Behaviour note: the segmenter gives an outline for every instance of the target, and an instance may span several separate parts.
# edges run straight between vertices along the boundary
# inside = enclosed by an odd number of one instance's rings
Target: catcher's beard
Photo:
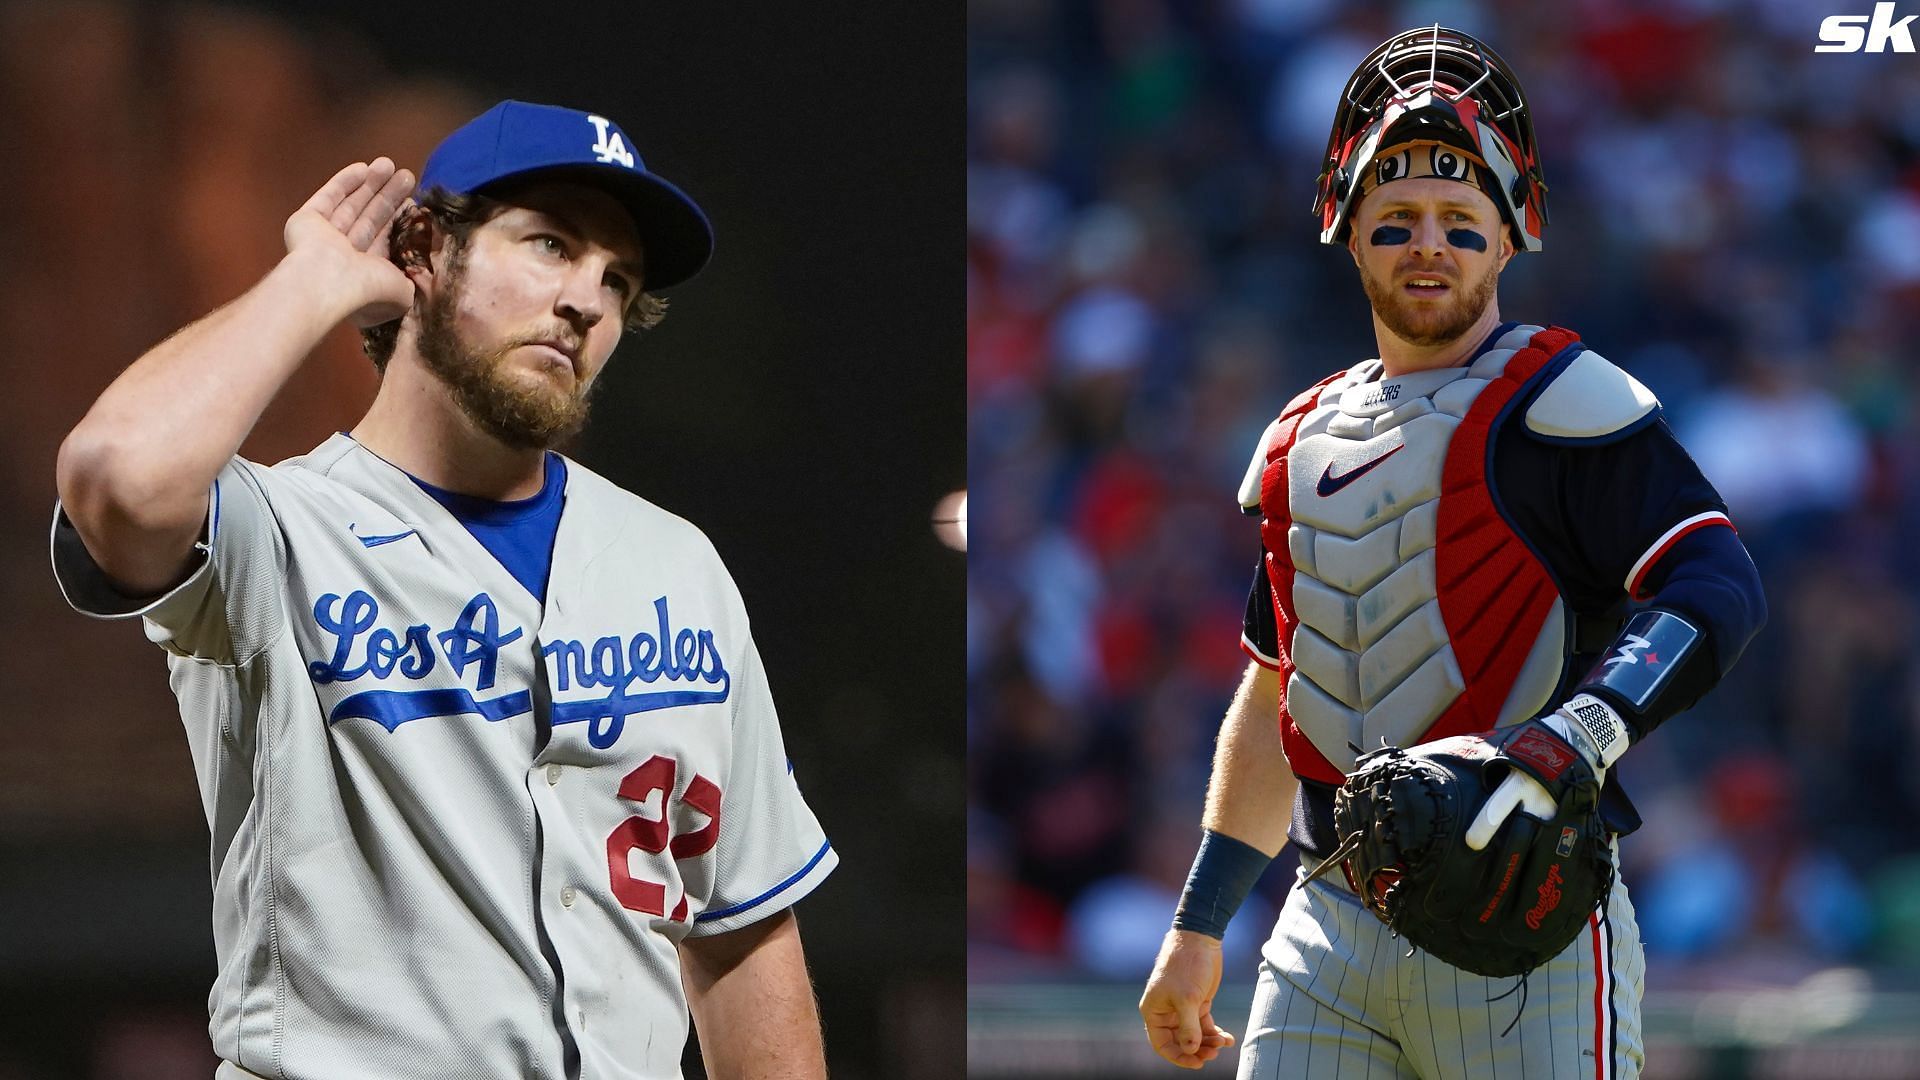
[[[1484,313],[1496,294],[1500,270],[1499,263],[1492,263],[1481,277],[1464,288],[1450,289],[1449,302],[1436,308],[1418,305],[1388,283],[1375,279],[1362,261],[1359,266],[1362,285],[1374,311],[1390,332],[1407,343],[1423,347],[1441,346],[1456,340],[1472,328]]]
[[[482,430],[508,446],[524,449],[551,449],[577,434],[586,422],[597,378],[565,388],[543,380],[532,382],[504,369],[511,350],[537,341],[537,336],[510,340],[493,350],[480,350],[462,338],[455,325],[455,316],[464,281],[464,252],[456,251],[450,258],[442,286],[422,307],[418,349],[427,368],[447,386],[456,405]]]

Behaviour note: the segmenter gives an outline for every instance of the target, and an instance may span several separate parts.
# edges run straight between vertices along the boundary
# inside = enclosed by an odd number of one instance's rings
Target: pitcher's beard
[[[1499,274],[1498,265],[1493,266],[1456,301],[1437,310],[1421,310],[1392,285],[1375,279],[1362,263],[1359,270],[1363,287],[1373,309],[1387,329],[1406,343],[1422,347],[1441,346],[1455,341],[1472,328],[1484,313],[1496,294]]]
[[[578,433],[587,421],[595,380],[565,388],[542,379],[534,382],[507,368],[509,354],[525,342],[514,342],[493,351],[478,351],[460,338],[453,321],[461,284],[458,267],[451,268],[446,284],[422,309],[419,351],[428,369],[448,387],[456,405],[481,429],[507,446],[523,449],[552,449]]]

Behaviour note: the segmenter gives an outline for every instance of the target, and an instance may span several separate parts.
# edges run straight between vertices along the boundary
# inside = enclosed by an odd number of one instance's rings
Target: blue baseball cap
[[[447,136],[430,155],[417,182],[421,192],[438,186],[453,194],[483,193],[485,188],[504,181],[536,177],[574,180],[603,188],[631,212],[643,247],[645,289],[652,290],[674,285],[693,277],[709,260],[714,246],[713,229],[700,207],[676,186],[648,171],[624,132],[606,117],[566,108],[509,100],[497,104]]]

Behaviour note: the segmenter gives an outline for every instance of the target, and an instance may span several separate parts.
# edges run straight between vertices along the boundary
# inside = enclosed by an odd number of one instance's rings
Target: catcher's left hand
[[[1610,888],[1613,874],[1608,834],[1597,810],[1599,786],[1587,758],[1548,725],[1527,723],[1484,736],[1456,736],[1404,749],[1389,747],[1361,757],[1336,796],[1333,821],[1340,844],[1313,877],[1338,864],[1368,908],[1399,935],[1447,963],[1478,974],[1497,977],[1522,974],[1553,958],[1577,937]],[[1468,847],[1464,833],[1515,771],[1525,770],[1555,799],[1543,819],[1510,813],[1483,850]]]

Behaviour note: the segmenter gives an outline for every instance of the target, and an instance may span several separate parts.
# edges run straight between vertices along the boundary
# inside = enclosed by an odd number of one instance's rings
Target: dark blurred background
[[[1482,36],[1516,69],[1533,104],[1552,212],[1544,253],[1516,257],[1502,278],[1503,316],[1568,326],[1659,393],[1680,436],[1724,495],[1770,593],[1771,622],[1725,685],[1637,749],[1619,768],[1649,824],[1622,847],[1648,953],[1648,1076],[1920,1076],[1920,781],[1920,635],[1920,414],[1920,56],[1814,53],[1822,18],[1874,5],[1790,0],[1349,3],[1338,0],[975,1],[969,6],[968,249],[970,468],[974,513],[968,606],[970,1051],[976,1075],[1169,1075],[1147,1048],[1133,1009],[1193,853],[1214,734],[1246,661],[1235,644],[1259,540],[1233,493],[1263,428],[1298,389],[1375,352],[1367,306],[1346,252],[1319,245],[1309,208],[1337,96],[1355,62],[1391,32],[1440,21]],[[1233,926],[1220,1021],[1242,1033],[1256,957],[1295,865],[1284,853]]]
[[[206,827],[161,654],[131,625],[93,623],[66,610],[52,582],[46,549],[56,445],[114,374],[169,332],[242,292],[279,257],[281,221],[340,165],[384,153],[417,170],[440,136],[499,99],[513,96],[595,110],[623,124],[648,164],[696,195],[717,224],[718,254],[704,275],[676,291],[666,323],[621,345],[576,457],[703,528],[725,557],[749,604],[802,785],[844,860],[841,869],[799,909],[825,1015],[830,1060],[838,1078],[960,1075],[963,556],[936,543],[929,522],[937,498],[965,485],[961,300],[963,11],[914,5],[810,5],[410,3],[0,2],[0,330],[7,342],[0,576],[0,677],[11,702],[0,738],[0,1079],[210,1077],[205,999],[213,976]],[[360,416],[376,384],[352,334],[336,333],[276,402],[243,452],[265,462],[302,452]]]

